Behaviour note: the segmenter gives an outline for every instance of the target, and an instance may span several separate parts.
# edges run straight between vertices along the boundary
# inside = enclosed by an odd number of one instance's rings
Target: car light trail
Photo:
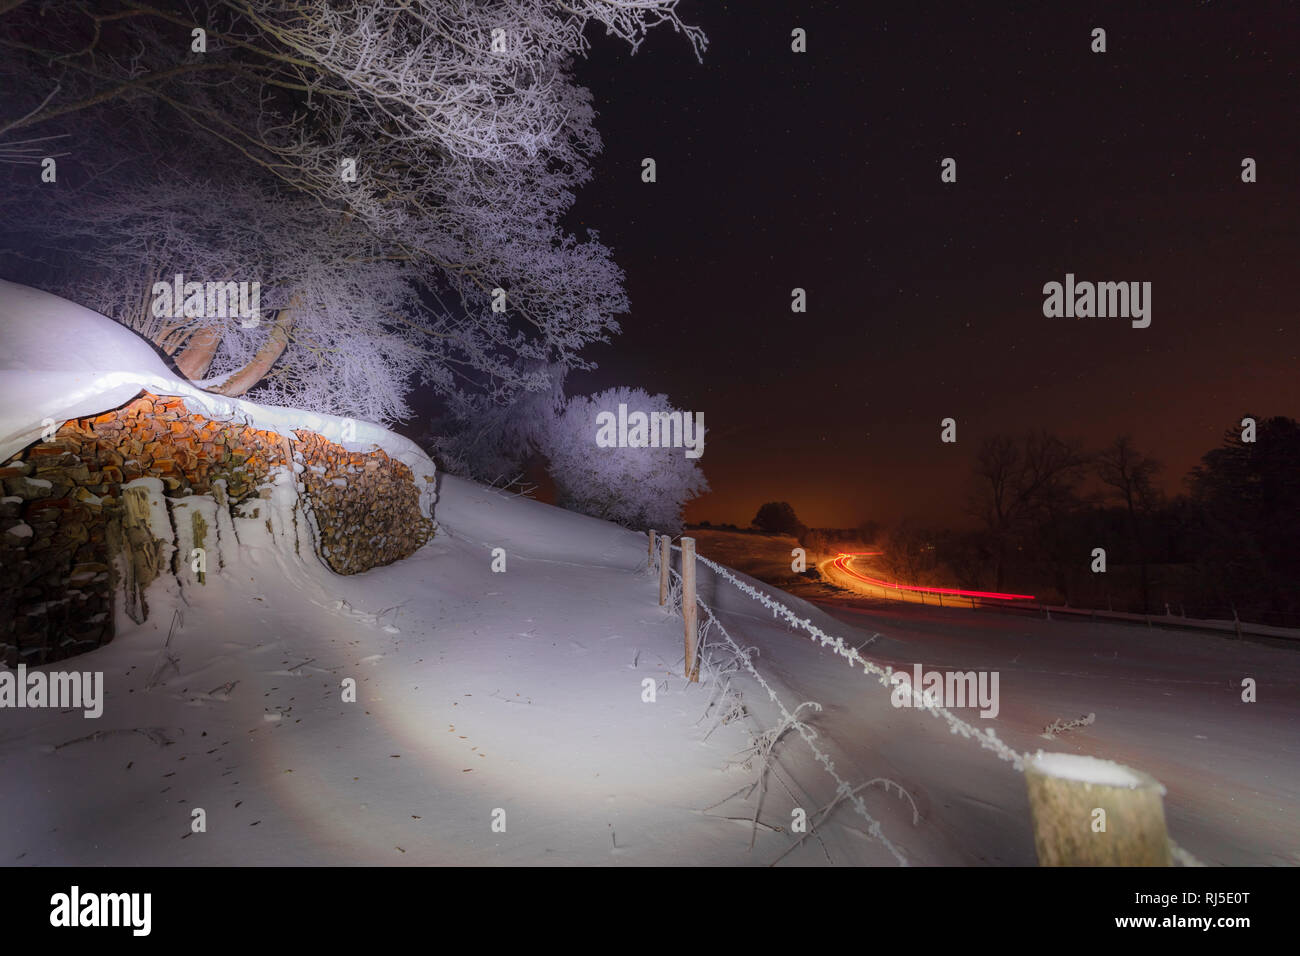
[[[879,555],[884,552],[867,552],[842,553],[832,562],[840,570],[865,582],[884,588],[911,592],[952,595],[966,597],[1005,600],[1033,600],[1033,595],[1018,594],[920,586],[891,583],[862,574],[848,567],[848,563],[853,557]]]

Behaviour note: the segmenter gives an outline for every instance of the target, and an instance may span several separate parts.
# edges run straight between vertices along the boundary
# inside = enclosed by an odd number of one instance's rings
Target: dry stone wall
[[[190,550],[179,546],[203,539],[201,510],[190,507],[193,525],[177,532],[139,567],[122,559],[123,550],[135,548],[135,565],[141,565],[140,537],[144,534],[133,516],[130,483],[148,478],[172,506],[199,497],[232,514],[244,514],[257,498],[270,499],[275,473],[294,474],[304,512],[322,559],[335,573],[351,574],[406,558],[433,534],[433,523],[421,511],[419,490],[408,466],[379,451],[358,454],[303,429],[295,438],[190,413],[181,399],[144,394],[110,413],[64,422],[48,439],[33,444],[0,466],[0,658],[8,665],[41,664],[95,648],[112,638],[118,611],[140,619],[147,611],[137,587],[143,574],[177,572]],[[146,566],[164,560],[168,567]]]

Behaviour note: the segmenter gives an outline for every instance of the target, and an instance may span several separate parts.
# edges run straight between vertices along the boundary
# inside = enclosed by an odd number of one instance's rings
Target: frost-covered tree
[[[1128,519],[1129,529],[1140,566],[1140,580],[1142,609],[1145,614],[1150,611],[1149,537],[1147,529],[1163,498],[1156,484],[1156,479],[1162,467],[1160,462],[1138,451],[1131,437],[1124,435],[1117,438],[1096,456],[1093,463],[1098,477],[1107,487],[1108,497],[1124,506]]]
[[[236,0],[206,4],[125,1],[90,4],[0,3],[1,159],[6,160],[0,203],[7,274],[35,258],[54,270],[51,282],[80,300],[116,300],[111,315],[145,332],[152,319],[141,310],[147,282],[188,268],[195,281],[262,281],[275,314],[256,334],[205,320],[154,327],[151,336],[185,371],[230,395],[258,389],[311,407],[387,420],[402,415],[402,393],[417,372],[443,393],[472,388],[503,400],[524,386],[537,363],[584,368],[580,350],[618,330],[614,316],[626,310],[621,273],[596,235],[569,235],[559,224],[601,148],[590,96],[572,77],[572,60],[587,50],[586,29],[594,23],[636,49],[655,25],[668,23],[702,53],[705,37],[678,19],[675,0],[500,0],[493,2],[422,0],[390,5]],[[42,182],[38,155],[62,154],[57,182]]]
[[[562,414],[554,418],[541,436],[541,450],[548,458],[560,506],[642,531],[651,527],[666,531],[678,531],[683,525],[683,509],[690,500],[710,490],[697,458],[688,458],[682,447],[601,447],[596,438],[604,422],[599,418],[603,412],[617,416],[620,403],[631,411],[676,413],[665,394],[649,395],[645,390],[622,387],[587,396],[570,397]]]
[[[437,422],[424,443],[444,470],[494,486],[514,486],[526,470],[528,460],[538,452],[545,434],[565,407],[564,370],[555,366],[540,365],[528,371],[528,377],[511,402],[502,403],[482,394],[457,394],[441,420]]]
[[[83,189],[59,191],[49,205],[59,210],[47,260],[58,265],[46,284],[54,291],[126,324],[173,358],[180,372],[206,389],[232,396],[251,392],[258,400],[389,423],[409,416],[405,394],[419,380],[447,389],[453,384],[444,367],[449,353],[428,348],[430,334],[455,335],[456,314],[434,308],[409,265],[378,255],[380,245],[354,223],[337,222],[329,229],[318,206],[307,197],[259,193],[257,179],[232,184],[191,179],[180,169],[133,192],[117,187],[83,202]],[[258,324],[230,316],[175,317],[155,311],[154,283],[172,284],[176,273],[188,279],[211,276],[261,282]]]

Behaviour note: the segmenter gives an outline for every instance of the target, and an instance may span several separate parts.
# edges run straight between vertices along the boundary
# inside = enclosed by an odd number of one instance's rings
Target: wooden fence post
[[[1163,808],[1164,788],[1150,775],[1110,761],[1079,755],[1041,752],[1025,764],[1025,775],[1029,796],[1037,856],[1041,866],[1172,866],[1172,855]]]
[[[699,682],[699,668],[696,643],[697,639],[696,567],[695,562],[695,538],[683,537],[681,541],[682,553],[682,607],[684,622],[685,646],[685,676],[692,682]]]
[[[648,568],[653,568],[654,564],[654,552],[656,537],[656,531],[652,528],[649,532],[648,553]]]
[[[670,538],[667,534],[658,536],[661,546],[660,569],[659,603],[662,607],[666,603],[668,591],[669,572],[671,556],[670,547]]]

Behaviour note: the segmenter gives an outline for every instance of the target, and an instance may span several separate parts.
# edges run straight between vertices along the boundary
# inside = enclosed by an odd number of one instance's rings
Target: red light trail
[[[892,584],[857,572],[848,567],[848,562],[852,557],[879,555],[884,552],[866,552],[842,553],[832,562],[837,568],[854,577],[879,587],[903,591],[1005,600],[1033,600],[1033,595],[978,591],[950,588],[942,588],[911,585]]]

